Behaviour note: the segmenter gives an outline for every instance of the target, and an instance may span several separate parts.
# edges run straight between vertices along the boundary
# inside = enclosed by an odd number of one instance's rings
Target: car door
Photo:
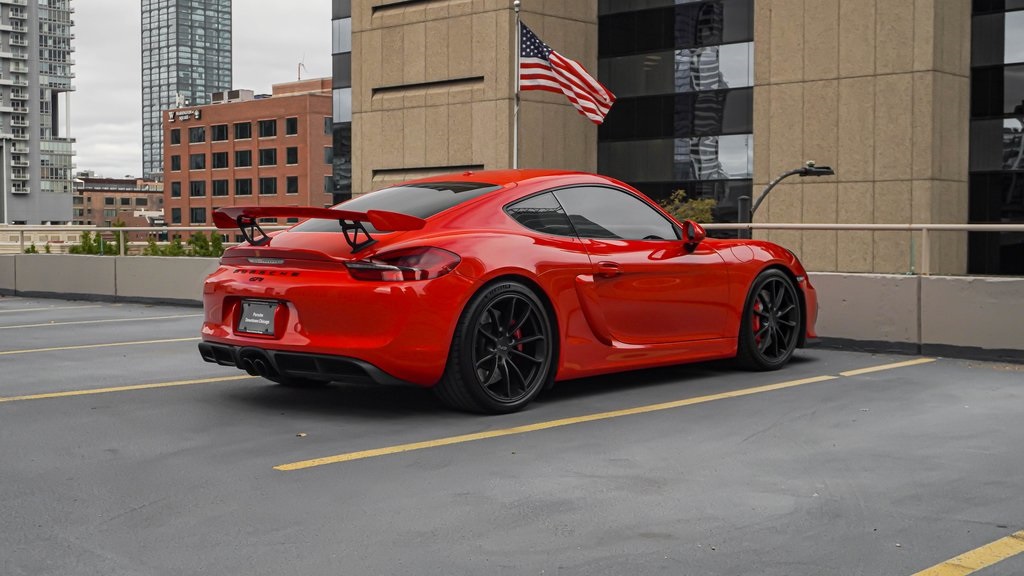
[[[597,333],[615,342],[642,345],[724,338],[729,298],[724,260],[708,245],[687,246],[680,238],[678,227],[644,200],[622,189],[602,186],[579,186],[554,190],[555,194],[591,259],[592,275],[578,279],[577,286],[588,319]]]

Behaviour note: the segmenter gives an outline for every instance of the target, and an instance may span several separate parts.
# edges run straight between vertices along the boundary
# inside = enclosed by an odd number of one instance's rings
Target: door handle
[[[620,266],[618,263],[609,261],[602,261],[597,263],[597,274],[602,277],[609,278],[615,277],[621,275],[622,271]]]

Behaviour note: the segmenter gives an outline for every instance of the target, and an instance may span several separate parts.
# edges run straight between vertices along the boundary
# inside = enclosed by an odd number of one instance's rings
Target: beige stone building
[[[812,160],[835,167],[836,177],[786,180],[759,209],[754,221],[824,223],[929,223],[1024,222],[1024,163],[1011,161],[1024,147],[1024,112],[1015,114],[1012,101],[1023,101],[1024,49],[1024,14],[999,2],[959,0],[666,0],[522,0],[522,18],[545,43],[594,72],[619,98],[600,129],[583,119],[561,96],[542,92],[523,92],[520,116],[520,166],[594,170],[623,179],[657,200],[681,187],[692,197],[715,196],[721,221],[734,220],[739,195],[755,196],[778,174]],[[511,0],[352,0],[352,190],[358,195],[412,177],[454,171],[505,168],[511,166],[515,70],[515,18]],[[905,273],[920,265],[921,235],[908,232],[775,231],[759,233],[794,250],[812,270]],[[943,232],[930,236],[931,273],[1024,273],[1024,239],[1014,234]],[[1005,91],[984,83],[1006,70]],[[983,111],[977,94],[986,94],[988,111]]]
[[[510,167],[512,162],[512,132],[514,104],[514,13],[508,0],[464,0],[384,3],[377,0],[354,0],[352,8],[352,42],[353,190],[357,193],[378,189],[394,182],[429,174]],[[520,115],[520,167],[551,167],[593,171],[597,169],[597,129],[556,94],[534,91],[523,93]],[[541,38],[558,39],[558,49],[594,70],[597,65],[597,6],[593,1],[535,2],[526,1],[521,15]]]

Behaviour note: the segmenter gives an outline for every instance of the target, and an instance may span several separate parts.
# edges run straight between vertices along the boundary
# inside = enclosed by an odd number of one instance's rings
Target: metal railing
[[[104,227],[82,226],[33,226],[13,225],[0,228],[0,237],[18,234],[18,242],[0,241],[0,246],[18,245],[18,253],[25,253],[26,248],[36,239],[29,234],[38,233],[53,235],[78,235],[78,241],[71,240],[49,241],[49,243],[69,246],[78,245],[82,234],[87,232],[93,235],[110,233],[106,235],[116,237],[120,247],[119,255],[124,256],[128,255],[127,248],[131,246],[142,247],[149,245],[148,241],[126,241],[126,234],[132,232],[144,233],[153,237],[166,235],[172,237],[184,232],[197,232],[226,234],[230,232],[211,226],[139,227]],[[263,225],[260,227],[269,232],[290,228],[293,224],[287,225]],[[170,241],[157,241],[157,246],[168,246]],[[224,246],[234,246],[238,242],[224,242]]]
[[[1024,224],[853,224],[831,223],[712,223],[703,225],[708,231],[725,230],[829,231],[911,232],[920,234],[920,271],[912,264],[916,249],[913,242],[911,248],[911,274],[929,275],[931,271],[930,235],[939,232],[1016,232],[1024,234]],[[225,231],[211,226],[179,226],[163,228],[145,227],[98,227],[76,226],[19,226],[0,227],[0,237],[18,232],[19,238],[18,243],[20,253],[24,253],[26,246],[26,234],[34,232],[52,234],[110,233],[119,237],[121,255],[126,255],[127,246],[146,246],[148,242],[125,242],[125,234],[129,232],[142,232],[152,235],[174,235],[184,232],[225,233]],[[293,225],[263,225],[263,229],[270,231],[286,229]],[[10,246],[12,242],[0,242],[0,246]],[[224,242],[225,246],[235,245],[235,242]],[[157,242],[163,247],[170,242]]]
[[[715,223],[703,225],[708,231],[717,230],[769,230],[792,231],[847,231],[916,232],[920,233],[920,271],[915,270],[914,261],[915,245],[911,244],[911,274],[931,275],[931,257],[930,234],[937,232],[1017,232],[1024,233],[1024,224],[853,224],[831,223]]]

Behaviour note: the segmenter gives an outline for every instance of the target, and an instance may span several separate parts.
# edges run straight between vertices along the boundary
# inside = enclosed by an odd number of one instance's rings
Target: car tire
[[[800,332],[804,329],[801,305],[797,289],[790,277],[779,269],[769,269],[760,273],[756,278],[746,299],[738,336],[738,349],[737,360],[741,367],[751,370],[760,371],[776,370],[788,363],[799,341]]]
[[[434,390],[443,403],[453,408],[471,412],[495,414],[515,412],[528,404],[553,378],[555,362],[555,332],[547,309],[535,293],[523,284],[513,281],[504,281],[486,287],[474,296],[464,310],[456,327],[444,375]]]

